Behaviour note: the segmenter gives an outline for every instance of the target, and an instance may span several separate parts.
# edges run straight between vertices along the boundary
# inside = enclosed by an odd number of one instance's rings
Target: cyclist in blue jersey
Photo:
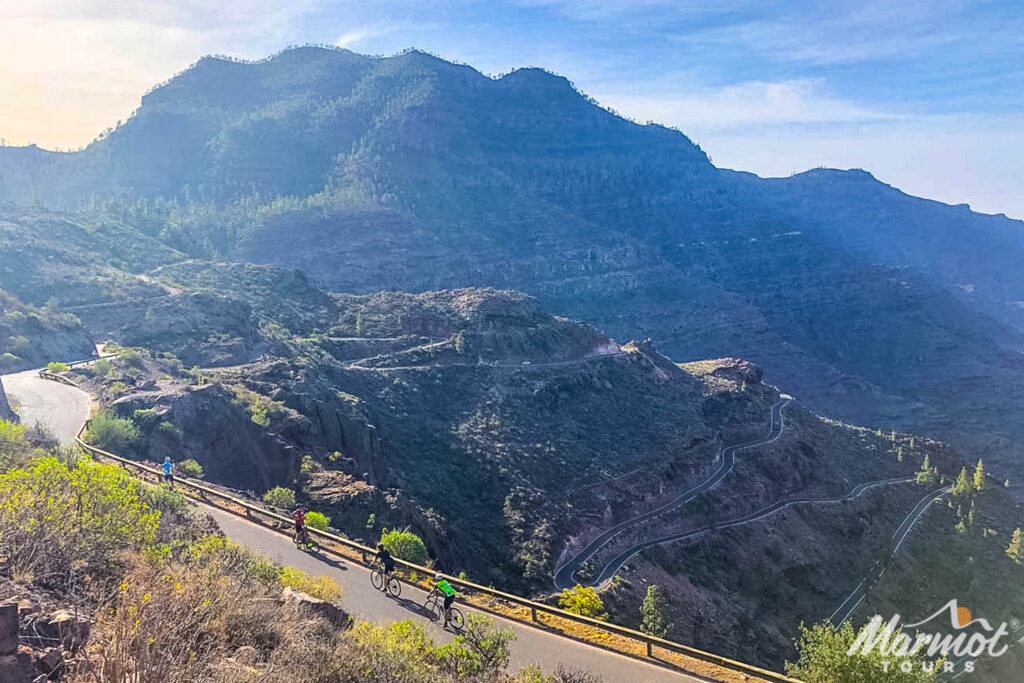
[[[173,465],[169,456],[166,456],[162,465],[164,481],[173,489],[174,488]]]

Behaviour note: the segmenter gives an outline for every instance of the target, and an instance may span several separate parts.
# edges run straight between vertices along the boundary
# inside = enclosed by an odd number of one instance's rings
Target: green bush
[[[128,419],[118,418],[108,411],[101,411],[91,420],[86,437],[87,441],[101,449],[117,454],[123,455],[134,454],[140,443],[140,437],[139,432],[133,421]]]
[[[148,506],[165,514],[184,514],[188,509],[188,501],[182,494],[163,486],[157,486],[143,485],[140,491],[140,497]]]
[[[313,576],[293,567],[284,567],[281,574],[281,581],[283,585],[290,587],[319,599],[329,602],[339,602],[342,597],[341,587],[330,577],[325,575]]]
[[[117,570],[116,554],[127,549],[140,549],[154,542],[161,514],[142,501],[140,482],[131,478],[120,467],[96,463],[86,459],[70,467],[53,457],[38,458],[29,468],[11,470],[0,476],[0,553],[10,560],[12,573],[23,580],[66,589],[73,588],[87,575],[110,578]]]
[[[202,479],[204,475],[204,471],[201,465],[194,459],[185,459],[177,464],[178,471],[184,476],[189,478]]]
[[[227,573],[240,574],[266,586],[278,584],[284,569],[265,556],[218,535],[209,535],[198,540],[188,546],[185,556],[193,565],[210,568],[214,567]]]
[[[593,587],[585,587],[578,584],[573,589],[564,589],[558,599],[559,606],[571,613],[603,620],[607,618],[601,598]]]
[[[318,512],[311,511],[306,513],[305,520],[307,525],[311,528],[322,531],[326,531],[330,523],[330,518]]]
[[[113,364],[107,359],[101,359],[92,364],[91,371],[95,378],[108,378],[113,370]]]
[[[281,508],[293,508],[296,503],[295,493],[290,489],[278,486],[271,489],[264,494],[263,500],[270,505]]]
[[[922,683],[936,680],[935,671],[922,671],[922,653],[904,656],[899,659],[912,663],[910,672],[901,671],[901,666],[884,666],[882,661],[891,659],[877,650],[866,656],[859,653],[851,656],[847,655],[848,648],[855,642],[858,633],[847,620],[838,628],[827,622],[810,627],[800,624],[800,636],[795,645],[799,656],[797,662],[785,662],[786,674],[809,683]]]
[[[408,530],[389,530],[384,529],[380,540],[393,556],[416,564],[425,565],[429,560],[429,555],[423,540],[415,534]]]
[[[460,679],[478,676],[496,676],[508,666],[510,655],[509,644],[516,639],[515,632],[508,628],[496,629],[491,619],[479,613],[469,613],[464,631],[451,641],[437,649],[436,654],[441,667],[451,675]]]
[[[50,362],[47,366],[47,371],[53,374],[58,374],[68,372],[70,368],[67,364],[60,362]]]
[[[24,425],[0,420],[0,470],[5,470],[11,466],[25,461],[33,452],[33,448],[26,435],[27,430]]]

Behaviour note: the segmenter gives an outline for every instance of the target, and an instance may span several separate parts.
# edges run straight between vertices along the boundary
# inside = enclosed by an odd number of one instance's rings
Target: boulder
[[[13,602],[0,605],[0,656],[7,656],[16,654],[18,649],[18,632],[19,634],[18,604]],[[0,680],[5,680],[1,676]]]
[[[60,677],[63,671],[64,665],[64,660],[61,649],[51,647],[35,654],[35,668],[38,674],[44,675],[47,679],[55,679]]]
[[[19,652],[15,654],[0,655],[0,680],[4,683],[31,683],[34,677],[33,663],[31,654],[27,652]]]
[[[0,381],[0,420],[9,421],[17,421],[17,416],[11,408],[3,387],[2,381]]]
[[[76,615],[64,610],[58,610],[50,615],[45,615],[35,621],[35,630],[41,645],[59,645],[68,651],[75,651],[85,645],[89,638],[91,630],[91,623],[88,619]]]
[[[314,597],[287,586],[281,594],[281,602],[285,604],[290,605],[299,610],[319,615],[335,626],[346,629],[351,626],[351,616],[337,605]]]

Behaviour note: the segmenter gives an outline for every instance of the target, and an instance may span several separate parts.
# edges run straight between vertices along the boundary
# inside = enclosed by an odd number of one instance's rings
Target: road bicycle
[[[438,590],[431,590],[426,599],[425,606],[429,616],[432,621],[437,621],[441,619],[444,613],[444,597]],[[448,623],[455,631],[461,631],[465,624],[465,617],[459,608],[453,605],[448,611]]]
[[[397,599],[401,595],[401,583],[398,578],[391,574],[385,574],[382,562],[375,562],[372,568],[370,577],[371,583],[375,589],[380,590],[385,589],[385,579],[386,581],[386,592]]]
[[[304,528],[302,532],[296,532],[293,536],[293,541],[297,548],[306,552],[319,553],[320,547],[318,543],[310,538],[308,532]]]

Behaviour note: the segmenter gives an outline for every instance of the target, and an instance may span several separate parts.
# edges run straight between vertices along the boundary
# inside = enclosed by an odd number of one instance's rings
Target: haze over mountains
[[[495,79],[417,51],[379,59],[339,50],[300,47],[253,65],[209,57],[146,95],[134,117],[79,153],[58,154],[32,148],[0,148],[0,200],[115,216],[190,256],[223,258],[301,269],[329,290],[359,292],[493,285],[536,294],[547,310],[586,320],[617,339],[650,337],[675,361],[724,356],[746,357],[766,367],[769,379],[823,412],[855,422],[923,431],[1009,466],[1024,432],[1019,415],[1024,343],[1024,223],[907,196],[860,171],[815,170],[786,179],[768,179],[716,169],[699,148],[678,131],[623,120],[577,93],[565,78],[528,68]]]

